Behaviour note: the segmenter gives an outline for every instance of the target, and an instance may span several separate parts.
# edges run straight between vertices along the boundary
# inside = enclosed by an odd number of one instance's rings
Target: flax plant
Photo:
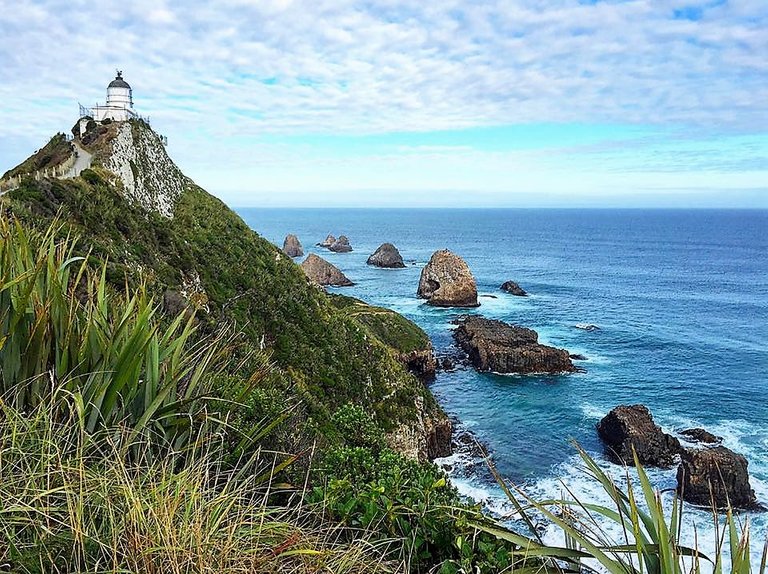
[[[158,310],[144,288],[122,294],[109,287],[105,277],[106,265],[94,270],[84,257],[75,256],[76,238],[62,235],[62,227],[56,223],[43,232],[29,230],[3,217],[0,221],[0,390],[13,407],[21,411],[32,409],[45,397],[54,392],[70,394],[83,429],[90,433],[119,424],[128,425],[135,434],[149,429],[178,448],[188,441],[195,422],[205,422],[210,399],[208,384],[223,366],[231,338],[223,335],[205,338],[196,337],[193,318],[184,313],[165,323],[158,315]]]
[[[542,558],[550,570],[570,572],[594,571],[615,574],[696,574],[702,572],[748,574],[753,572],[750,550],[750,534],[749,521],[740,524],[731,508],[726,512],[724,529],[718,535],[712,554],[703,553],[696,545],[689,547],[682,543],[684,503],[675,492],[669,514],[663,508],[661,492],[654,489],[648,476],[636,456],[637,484],[633,483],[628,474],[626,491],[622,490],[580,446],[576,446],[587,473],[610,496],[613,506],[605,506],[581,501],[564,485],[568,496],[551,500],[536,500],[517,487],[507,485],[490,463],[491,471],[534,534],[533,538],[478,523],[477,528],[518,544],[521,552]],[[548,521],[563,533],[565,548],[544,544],[534,528],[534,512]],[[604,526],[611,523],[618,525],[622,536],[620,540],[611,539]],[[768,542],[767,538],[757,572],[765,574],[768,556]],[[713,520],[717,526],[721,520],[718,511],[712,508]],[[727,541],[730,558],[723,550]]]

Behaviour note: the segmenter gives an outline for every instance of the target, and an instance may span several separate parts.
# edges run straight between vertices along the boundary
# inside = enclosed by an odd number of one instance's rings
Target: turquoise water
[[[307,252],[315,251],[343,270],[357,285],[339,291],[399,311],[427,330],[438,353],[452,351],[451,321],[460,311],[431,308],[415,297],[420,271],[435,249],[448,248],[465,258],[477,279],[481,306],[471,312],[532,327],[544,342],[585,355],[587,372],[563,376],[499,376],[466,369],[440,374],[431,387],[442,405],[491,448],[500,472],[538,494],[559,494],[559,478],[584,496],[599,499],[600,493],[579,473],[570,439],[574,439],[599,458],[602,454],[594,424],[618,403],[645,403],[668,431],[698,425],[725,437],[725,445],[748,456],[753,485],[760,499],[768,503],[768,211],[664,210],[288,210],[239,209],[240,214],[252,228],[279,246],[287,233],[297,233]],[[455,482],[466,492],[503,514],[504,506],[494,485],[461,453],[447,462]],[[407,263],[406,270],[385,270],[368,267],[364,260],[384,241],[396,244]],[[337,255],[312,246],[330,233],[348,235],[355,251]],[[532,296],[521,299],[498,291],[500,283],[514,279]],[[754,540],[761,547],[766,531],[766,516],[753,515]],[[653,471],[658,487],[674,486],[674,471]],[[690,516],[706,532],[709,517],[692,509]],[[574,328],[577,323],[595,323],[601,330],[589,332]],[[621,470],[602,461],[611,472]]]

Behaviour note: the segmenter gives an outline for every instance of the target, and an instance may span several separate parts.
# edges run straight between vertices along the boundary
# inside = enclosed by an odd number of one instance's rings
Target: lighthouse
[[[98,105],[84,111],[89,112],[81,115],[88,115],[97,121],[102,121],[108,119],[115,121],[124,121],[138,117],[133,108],[132,91],[131,87],[122,76],[122,71],[118,70],[115,79],[110,82],[107,87],[107,96],[105,105]]]

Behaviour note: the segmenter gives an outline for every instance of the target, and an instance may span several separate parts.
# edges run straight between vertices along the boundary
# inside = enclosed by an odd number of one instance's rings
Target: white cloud
[[[711,138],[721,133],[764,132],[768,129],[768,12],[761,0],[722,3],[663,0],[602,1],[582,4],[574,0],[492,0],[481,2],[394,0],[270,0],[226,0],[215,3],[142,0],[128,4],[112,0],[96,3],[83,0],[0,0],[0,121],[4,127],[0,152],[22,160],[29,151],[14,148],[38,144],[50,132],[67,128],[76,119],[76,101],[91,104],[104,98],[104,86],[118,67],[133,86],[137,109],[150,116],[182,154],[182,163],[214,169],[206,144],[215,138],[223,156],[238,156],[226,139],[260,134],[365,133],[428,131],[498,125],[545,122],[609,123],[687,126]],[[675,11],[700,6],[700,19],[675,18]]]

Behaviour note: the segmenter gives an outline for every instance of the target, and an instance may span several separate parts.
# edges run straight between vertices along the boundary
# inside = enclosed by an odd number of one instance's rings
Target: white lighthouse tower
[[[118,70],[115,79],[110,82],[107,88],[107,94],[106,105],[98,105],[90,109],[90,114],[96,122],[108,119],[115,121],[125,121],[137,117],[136,113],[133,109],[132,90],[130,86],[122,77],[122,71]]]

